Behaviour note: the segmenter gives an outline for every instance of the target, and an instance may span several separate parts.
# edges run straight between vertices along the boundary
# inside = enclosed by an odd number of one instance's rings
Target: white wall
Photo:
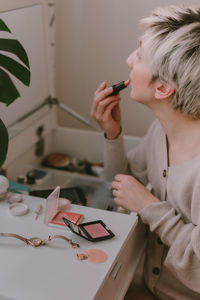
[[[125,62],[126,57],[137,47],[139,37],[141,33],[137,22],[143,17],[148,16],[153,9],[158,6],[165,6],[169,4],[183,3],[187,3],[186,1],[174,0],[71,0],[56,0],[56,93],[60,101],[64,102],[69,106],[90,120],[90,110],[94,91],[100,83],[105,80],[110,85],[129,78],[129,69]],[[135,103],[129,98],[129,88],[120,93],[123,100],[121,105],[122,113],[123,127],[126,134],[139,136],[143,135],[154,118],[153,114],[145,107],[141,104]],[[70,126],[82,128],[86,127],[63,112],[59,111],[58,116],[59,124],[63,126]],[[189,3],[199,3],[199,0],[190,0]]]

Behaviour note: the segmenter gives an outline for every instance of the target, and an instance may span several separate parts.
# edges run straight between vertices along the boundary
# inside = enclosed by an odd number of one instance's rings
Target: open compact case
[[[53,191],[47,198],[46,201],[46,205],[44,219],[44,223],[50,226],[52,226],[66,229],[65,223],[63,221],[63,217],[69,219],[73,224],[77,224],[82,221],[83,215],[81,214],[69,211],[63,209],[67,209],[64,204],[64,202],[68,203],[68,207],[70,206],[70,202],[68,199],[60,198],[60,188],[58,185]]]
[[[112,238],[113,236],[114,238],[114,233],[110,230],[106,228],[106,226],[103,222],[102,220],[98,220],[90,222],[84,223],[82,223],[78,225],[73,224],[73,223],[65,218],[63,218],[63,220],[69,229],[75,234],[89,241],[96,242]]]
[[[59,210],[59,200],[60,188],[58,185],[54,190],[48,197],[46,200],[46,206],[44,218],[44,223],[51,226],[53,225],[57,225],[63,228],[67,227],[70,231],[79,236],[89,241],[95,242],[105,240],[114,237],[114,233],[110,230],[106,228],[106,226],[102,220],[96,220],[91,222],[81,223],[83,216],[82,214],[71,212],[69,211]]]

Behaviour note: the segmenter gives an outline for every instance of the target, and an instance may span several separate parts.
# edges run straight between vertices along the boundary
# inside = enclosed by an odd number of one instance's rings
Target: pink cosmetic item
[[[103,222],[102,220],[98,220],[90,222],[84,223],[82,223],[76,226],[69,220],[65,218],[63,218],[64,223],[65,223],[70,230],[77,235],[89,241],[95,242],[105,240],[114,237],[114,233],[109,229],[106,226]]]
[[[59,198],[58,205],[58,209],[61,210],[66,210],[70,209],[70,207],[71,201],[65,198]]]
[[[70,220],[73,224],[78,225],[82,220],[83,216],[82,214],[66,211],[59,211],[55,216],[49,223],[49,224],[53,224],[63,226],[65,226],[65,224],[63,220],[64,217]]]
[[[83,215],[81,214],[69,211],[60,210],[60,207],[63,207],[63,198],[60,206],[60,202],[59,202],[61,198],[59,198],[60,191],[60,187],[59,186],[54,189],[54,190],[48,197],[46,200],[46,206],[45,210],[44,223],[55,227],[66,228],[66,226],[63,220],[64,217],[69,219],[72,223],[73,224],[78,224],[82,221]]]
[[[79,254],[76,254],[76,258],[79,260],[87,260],[91,263],[95,264],[102,263],[107,260],[107,255],[104,251],[97,249],[87,249],[89,250],[85,250],[83,253]]]
[[[84,254],[87,255],[88,259],[88,261],[94,264],[98,263],[102,263],[107,260],[107,255],[104,251],[97,249],[89,249],[84,251]]]

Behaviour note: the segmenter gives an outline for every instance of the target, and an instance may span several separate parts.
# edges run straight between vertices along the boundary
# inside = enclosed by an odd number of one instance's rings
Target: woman
[[[179,300],[200,299],[200,7],[182,6],[172,6],[155,10],[150,17],[141,20],[144,33],[140,41],[140,46],[127,59],[127,63],[130,68],[130,80],[131,90],[130,95],[132,99],[149,107],[157,117],[139,146],[125,156],[123,145],[123,135],[121,131],[120,96],[109,96],[112,92],[112,87],[107,87],[104,81],[95,92],[91,113],[92,117],[98,122],[105,134],[105,179],[112,181],[114,200],[116,204],[131,211],[137,212],[141,219],[149,228],[147,253],[144,270],[144,281],[148,290],[146,298],[132,295],[132,299],[173,299]],[[151,192],[145,187],[148,182],[153,186]]]

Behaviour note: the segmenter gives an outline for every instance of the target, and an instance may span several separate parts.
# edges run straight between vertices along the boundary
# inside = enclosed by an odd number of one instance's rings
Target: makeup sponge
[[[63,198],[59,198],[58,205],[58,210],[65,210],[66,208],[66,210],[70,208],[71,201],[69,199]]]

